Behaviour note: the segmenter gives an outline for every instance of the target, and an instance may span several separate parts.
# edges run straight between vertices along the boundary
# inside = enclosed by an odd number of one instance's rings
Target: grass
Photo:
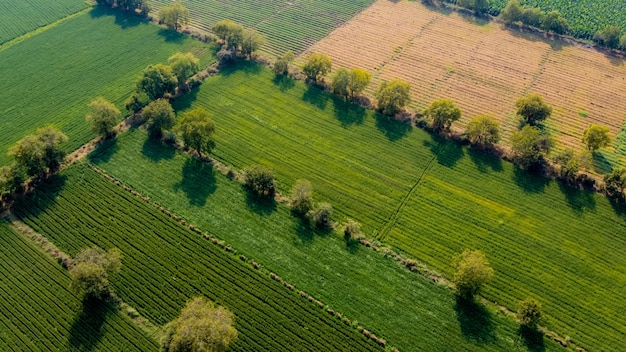
[[[148,338],[133,324],[112,307],[105,304],[99,304],[88,301],[83,302],[69,290],[70,278],[66,270],[56,263],[33,244],[11,230],[6,222],[0,220],[0,254],[3,259],[0,263],[0,332],[0,350],[9,351],[158,351],[156,342]]]
[[[20,1],[0,0],[0,22],[4,24],[0,29],[0,45],[36,29],[54,22],[79,11],[87,7],[87,2],[80,0],[60,0],[52,1],[46,0]]]
[[[515,310],[519,301],[533,295],[543,302],[548,316],[545,324],[585,347],[604,349],[624,343],[626,318],[616,313],[624,309],[625,293],[620,289],[625,283],[623,252],[626,248],[626,241],[615,234],[622,233],[626,223],[622,205],[613,205],[600,195],[571,189],[548,179],[536,178],[516,169],[511,165],[455,145],[399,123],[395,124],[379,116],[297,82],[274,81],[268,69],[246,64],[238,70],[227,71],[206,81],[201,88],[174,105],[179,111],[200,105],[212,113],[217,126],[215,156],[238,169],[258,162],[275,169],[281,193],[286,193],[298,177],[312,180],[317,201],[330,201],[338,211],[337,219],[353,218],[365,225],[366,232],[421,260],[435,269],[448,274],[452,255],[466,248],[482,249],[496,268],[497,279],[486,292],[486,297]],[[138,169],[138,157],[115,154],[109,163],[97,157],[104,167],[169,207],[208,226],[210,222],[191,214],[203,206],[210,193],[193,190],[186,191],[187,179],[163,180],[159,172]],[[154,155],[154,167],[167,162],[164,151]],[[173,169],[182,169],[181,162]]]
[[[152,205],[146,203],[84,166],[75,166],[64,171],[62,175],[49,181],[41,191],[21,201],[14,210],[27,223],[69,253],[75,253],[81,249],[95,244],[103,248],[118,247],[123,253],[121,274],[112,281],[116,294],[155,324],[162,325],[175,318],[187,300],[196,295],[202,295],[230,309],[236,316],[235,323],[240,335],[231,350],[238,351],[272,351],[305,350],[315,351],[340,350],[376,351],[383,350],[377,344],[317,306],[241,261],[238,255],[228,252],[170,218]]]
[[[12,46],[0,52],[0,73],[3,78],[0,82],[3,98],[0,102],[0,111],[2,115],[0,139],[0,165],[7,165],[10,161],[6,153],[9,147],[21,138],[46,124],[54,124],[70,137],[66,150],[74,150],[94,136],[85,121],[88,103],[98,96],[102,96],[120,106],[134,88],[134,82],[147,65],[166,61],[168,56],[177,51],[191,51],[202,58],[202,65],[214,59],[212,47],[186,37],[165,31],[154,25],[112,10],[96,7],[87,13],[62,23]]]
[[[502,314],[473,305],[457,304],[449,289],[435,285],[429,280],[403,269],[399,264],[361,246],[348,246],[338,234],[315,231],[291,216],[288,209],[281,205],[259,203],[248,197],[240,185],[206,166],[198,166],[189,157],[161,144],[146,139],[146,134],[140,130],[131,130],[92,155],[92,160],[112,175],[123,180],[155,201],[185,218],[190,222],[225,240],[240,252],[260,263],[295,285],[297,290],[304,290],[375,333],[403,351],[494,350],[526,349],[516,333],[517,326]],[[551,350],[556,347],[549,341],[540,339],[539,346]]]

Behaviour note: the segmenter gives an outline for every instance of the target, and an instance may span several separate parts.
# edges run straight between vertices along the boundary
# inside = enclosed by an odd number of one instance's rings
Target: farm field
[[[281,192],[286,193],[297,178],[307,178],[313,182],[316,200],[330,202],[338,212],[337,221],[350,217],[364,224],[367,236],[378,238],[447,274],[451,255],[467,247],[484,250],[499,275],[485,296],[514,310],[518,301],[531,295],[543,300],[548,314],[547,325],[558,329],[586,347],[605,348],[623,343],[626,336],[624,318],[616,313],[624,308],[624,259],[621,255],[626,248],[626,241],[615,234],[621,233],[626,223],[621,208],[613,209],[604,196],[571,190],[547,179],[534,179],[507,163],[495,161],[469,150],[438,139],[419,129],[395,131],[394,138],[388,138],[392,125],[381,124],[386,120],[364,111],[355,121],[356,108],[344,105],[342,101],[298,82],[273,82],[270,70],[246,64],[239,70],[230,70],[209,79],[193,94],[174,105],[180,110],[201,106],[211,111],[217,126],[215,156],[239,169],[257,162],[267,165],[275,170]],[[159,172],[138,169],[137,157],[130,155],[127,147],[126,152],[94,157],[103,167],[170,208],[205,226],[204,218],[194,214],[197,208],[204,206],[210,190],[183,189],[182,184],[193,183],[193,179],[163,178]],[[168,161],[146,149],[148,161],[153,153],[155,166]],[[428,237],[435,249],[423,245],[422,237]],[[425,217],[429,220],[416,225],[413,219]],[[143,149],[142,142],[138,140],[133,148]],[[594,292],[593,300],[582,292]],[[515,254],[502,248],[515,248]],[[572,280],[563,285],[561,278]]]
[[[462,109],[463,117],[454,127],[462,130],[470,118],[479,114],[491,113],[500,121],[505,142],[518,125],[514,104],[517,98],[529,92],[540,92],[555,109],[547,125],[559,141],[558,148],[570,147],[577,149],[581,147],[580,139],[585,128],[593,122],[608,125],[614,138],[619,133],[625,121],[626,102],[620,97],[626,96],[626,66],[623,60],[608,57],[594,50],[552,41],[530,34],[507,30],[495,23],[485,23],[453,13],[434,11],[417,2],[395,2],[380,0],[314,46],[308,52],[325,52],[331,56],[335,67],[363,67],[376,76],[368,92],[371,97],[381,80],[401,78],[412,83],[413,109],[425,109],[431,101],[440,98],[453,98]],[[625,156],[610,149],[604,153],[608,164],[625,165]],[[614,147],[620,149],[621,144],[616,142]]]
[[[79,11],[87,7],[87,2],[80,0],[57,0],[53,1],[45,0],[15,1],[11,0],[0,0],[0,21],[3,25],[0,29],[0,46],[4,43],[38,28],[47,25]]]
[[[67,21],[15,45],[0,51],[0,88],[3,92],[3,98],[0,102],[0,130],[0,165],[6,165],[10,161],[6,153],[9,147],[22,137],[47,124],[54,124],[70,137],[66,147],[67,151],[73,150],[94,137],[85,120],[87,104],[98,96],[102,96],[120,106],[134,88],[134,82],[148,64],[165,62],[170,55],[177,51],[190,51],[202,58],[202,64],[206,64],[213,60],[213,47],[178,34],[172,35],[147,22],[141,22],[134,17],[127,17],[111,10],[97,7],[87,13]]]
[[[225,240],[239,251],[295,285],[297,290],[303,290],[365,327],[402,351],[441,351],[458,350],[477,351],[525,349],[516,334],[517,325],[500,313],[456,305],[452,294],[448,289],[435,285],[429,280],[408,271],[395,262],[363,247],[347,247],[339,235],[314,232],[291,216],[288,209],[282,205],[259,205],[248,198],[240,185],[207,166],[199,166],[189,157],[161,144],[146,141],[146,134],[138,129],[121,135],[119,140],[94,154],[91,159],[100,167],[150,197],[154,201],[182,216],[188,221]],[[545,339],[532,347],[543,346],[548,350],[558,349],[554,343]]]
[[[3,259],[0,263],[0,331],[0,351],[101,351],[105,352],[148,351],[157,351],[158,347],[155,341],[145,336],[142,331],[120,313],[105,305],[97,308],[92,307],[87,303],[83,303],[69,290],[70,278],[67,271],[31,243],[12,231],[3,219],[0,223],[0,254]]]
[[[162,325],[174,318],[188,299],[198,294],[225,306],[236,315],[235,324],[240,336],[230,350],[237,351],[273,351],[302,350],[317,351],[340,350],[381,351],[381,347],[314,304],[253,269],[251,265],[242,263],[238,256],[227,252],[198,234],[179,224],[153,206],[142,201],[85,166],[72,166],[47,184],[46,190],[32,196],[15,207],[15,212],[28,224],[57,244],[61,249],[71,254],[94,244],[104,248],[118,247],[123,253],[122,271],[112,282],[115,292],[125,301],[153,322]]]
[[[207,31],[217,22],[224,19],[230,19],[255,29],[267,36],[268,42],[262,50],[273,55],[281,55],[288,50],[299,53],[323,38],[334,29],[348,21],[352,16],[372,4],[375,0],[353,0],[349,1],[333,0],[298,0],[288,1],[230,0],[226,1],[214,0],[188,0],[185,4],[190,10],[190,25],[197,28]],[[167,4],[169,0],[157,0],[155,4],[156,9]]]

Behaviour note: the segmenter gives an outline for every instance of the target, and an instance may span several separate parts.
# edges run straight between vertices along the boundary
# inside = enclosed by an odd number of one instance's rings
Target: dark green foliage
[[[560,178],[568,182],[574,181],[577,175],[581,168],[588,169],[591,165],[591,154],[587,152],[578,154],[574,152],[574,150],[568,148],[563,151],[554,157],[554,161],[560,166],[559,173]]]
[[[333,210],[332,206],[328,203],[322,202],[309,212],[309,216],[312,222],[319,228],[329,228],[332,224],[332,219]]]
[[[605,188],[608,196],[615,198],[624,198],[624,190],[626,187],[626,168],[619,168],[614,170],[609,174],[604,176]]]
[[[243,56],[250,58],[266,43],[266,37],[255,30],[250,28],[246,28],[243,32],[240,47],[241,52]]]
[[[518,318],[521,324],[531,329],[535,329],[541,320],[543,316],[542,307],[540,303],[533,299],[527,299],[519,303],[518,314]]]
[[[150,99],[146,93],[142,91],[143,92],[134,91],[131,95],[125,102],[125,107],[127,110],[136,114],[144,107],[150,103]]]
[[[206,153],[210,153],[215,146],[213,135],[215,131],[215,124],[206,111],[202,108],[196,108],[196,109],[185,112],[181,117],[176,129],[180,133],[186,146],[196,151],[201,157],[203,152]]]
[[[185,53],[178,52],[168,58],[168,62],[173,72],[177,79],[179,87],[187,87],[187,81],[192,75],[196,74],[199,70],[199,60],[194,54],[189,52]]]
[[[530,93],[524,97],[520,98],[516,101],[517,114],[527,123],[531,125],[535,125],[540,123],[547,119],[552,114],[552,107],[547,104],[539,94],[535,93]]]
[[[552,137],[542,133],[540,129],[534,126],[526,125],[520,131],[514,132],[512,136],[511,135],[512,150],[514,154],[514,161],[523,168],[531,168],[539,166],[554,145],[554,141]]]
[[[275,74],[278,75],[288,75],[289,73],[289,66],[293,61],[295,57],[293,51],[289,50],[282,56],[277,58],[276,62],[274,64],[273,69]]]
[[[143,72],[143,76],[137,83],[137,89],[146,93],[151,100],[159,99],[164,97],[168,97],[174,94],[178,81],[171,67],[163,64],[149,65]]]
[[[334,94],[336,94],[344,98],[348,96],[348,86],[350,78],[349,75],[349,71],[342,67],[337,69],[332,79],[331,84],[331,88]]]
[[[70,270],[70,274],[72,278],[71,288],[77,295],[89,298],[101,299],[109,296],[111,292],[109,285],[109,277],[119,273],[121,266],[121,252],[114,248],[107,251],[95,246],[81,251],[75,256]]]
[[[480,115],[472,118],[468,123],[466,129],[466,135],[470,143],[483,147],[496,144],[498,143],[500,139],[499,124],[492,115]]]
[[[502,20],[510,23],[515,22],[522,21],[522,13],[523,9],[520,4],[518,0],[510,0],[506,5],[499,15]]]
[[[621,28],[618,26],[606,26],[603,30],[598,32],[594,34],[593,39],[598,42],[609,48],[617,49],[616,48],[620,47]]]
[[[143,109],[142,116],[146,122],[146,126],[148,131],[152,137],[160,137],[163,135],[163,131],[171,129],[175,123],[175,116],[174,111],[170,103],[164,99],[159,99],[152,102]]]
[[[36,134],[27,136],[16,143],[9,151],[9,155],[14,159],[16,163],[15,167],[24,170],[27,176],[39,178],[58,171],[66,153],[63,150],[61,145],[67,141],[67,136],[53,126],[48,126],[37,129]]]
[[[92,129],[94,133],[105,138],[113,135],[115,126],[117,125],[120,112],[114,104],[101,97],[99,97],[89,104],[90,112],[86,117],[87,122],[91,124]]]
[[[525,24],[530,26],[539,28],[542,24],[544,20],[545,13],[540,10],[542,9],[535,7],[531,8],[525,8],[521,15],[521,21]]]
[[[541,28],[547,31],[550,31],[559,34],[564,34],[569,31],[569,27],[568,23],[566,19],[562,17],[558,11],[550,11],[544,15],[541,24]]]
[[[256,165],[248,167],[244,171],[244,181],[246,188],[256,196],[266,198],[273,198],[276,191],[276,186],[274,176],[272,170],[262,165]]]

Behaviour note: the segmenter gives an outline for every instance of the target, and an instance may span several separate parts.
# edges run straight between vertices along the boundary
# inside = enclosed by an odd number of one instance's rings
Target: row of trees
[[[151,9],[148,0],[96,0],[96,4],[100,5],[113,7],[114,6],[125,11],[137,14],[144,16],[148,15]]]
[[[250,59],[258,49],[266,43],[266,38],[256,30],[244,27],[244,26],[231,20],[223,20],[216,23],[211,29],[213,33],[217,36],[223,46],[217,56],[221,63],[235,59],[239,54]]]
[[[559,12],[555,10],[547,13],[542,11],[538,8],[525,8],[520,5],[519,0],[509,0],[509,1],[500,14],[500,18],[504,21],[510,23],[522,23],[526,25],[538,28],[560,34],[566,34],[570,28],[566,19],[561,16]]]
[[[593,40],[600,44],[612,49],[618,49],[626,50],[626,33],[622,34],[622,30],[620,26],[607,26],[602,30],[595,33],[593,37]]]

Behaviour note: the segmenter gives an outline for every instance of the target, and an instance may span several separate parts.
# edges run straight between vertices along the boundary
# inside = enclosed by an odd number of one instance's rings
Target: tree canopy
[[[303,67],[303,71],[307,77],[307,79],[311,80],[315,82],[327,75],[331,70],[332,66],[332,62],[331,58],[327,54],[321,53],[316,53],[309,55],[307,61]]]
[[[410,92],[411,85],[409,83],[399,79],[395,79],[388,82],[382,82],[378,88],[375,95],[378,103],[378,108],[383,114],[392,116],[399,112],[411,101]]]
[[[166,97],[175,93],[175,89],[178,83],[178,80],[171,66],[160,64],[155,65],[150,65],[143,70],[143,75],[137,83],[138,90],[146,93],[150,100],[154,100]]]
[[[266,42],[266,37],[254,29],[246,28],[243,32],[242,36],[241,45],[241,53],[245,56],[251,58],[257,50],[258,51]]]
[[[178,82],[179,87],[186,86],[187,79],[199,71],[199,60],[194,54],[189,52],[185,53],[177,52],[168,58],[168,62],[170,66],[172,71],[176,77]]]
[[[497,144],[500,139],[499,124],[493,116],[487,115],[479,115],[472,118],[467,125],[466,132],[467,137],[470,143],[481,146],[485,146]]]
[[[602,43],[605,46],[609,48],[618,48],[620,45],[621,27],[617,26],[608,26],[594,34],[593,39],[598,42]]]
[[[596,124],[591,124],[584,132],[582,139],[582,141],[586,146],[589,151],[594,152],[601,148],[606,147],[610,145],[611,139],[609,135],[609,127]]]
[[[95,246],[83,250],[77,254],[73,260],[73,263],[70,269],[70,275],[72,276],[71,289],[78,294],[94,298],[102,298],[110,293],[109,282],[109,278],[120,271],[121,265],[121,253],[119,249],[113,248],[107,251]]]
[[[331,204],[325,202],[321,202],[323,203],[318,204],[314,209],[310,210],[308,215],[315,225],[319,228],[329,228],[332,224],[331,220],[333,212],[333,209]]]
[[[44,176],[48,173],[53,173],[59,170],[61,164],[65,156],[65,152],[61,149],[61,145],[68,140],[67,136],[53,126],[49,125],[42,128],[37,129],[35,135],[29,135],[23,138],[10,148],[8,154],[15,160],[17,168],[24,170],[27,176],[40,178]]]
[[[432,102],[428,109],[425,110],[425,115],[429,117],[433,120],[433,128],[436,130],[449,130],[453,122],[459,120],[461,116],[461,109],[455,105],[453,99],[439,99]]]
[[[258,197],[273,198],[276,190],[276,186],[273,172],[267,167],[260,165],[254,165],[245,169],[244,172],[245,185],[248,190]]]
[[[517,315],[521,324],[528,327],[532,329],[536,328],[538,324],[541,320],[543,316],[542,307],[540,303],[533,299],[527,299],[519,303],[518,313]]]
[[[167,26],[168,28],[177,30],[184,25],[187,25],[189,21],[189,10],[183,5],[181,0],[177,0],[162,8],[159,12],[159,21]]]
[[[203,152],[209,154],[215,145],[213,135],[215,131],[215,124],[205,109],[201,108],[197,108],[184,113],[181,117],[176,129],[181,135],[186,146],[196,151],[201,157]]]
[[[555,33],[561,34],[565,34],[569,29],[569,25],[566,19],[561,16],[559,12],[555,10],[556,11],[551,11],[547,13],[543,16],[543,19],[541,24],[541,28],[547,31],[551,31]]]
[[[349,71],[348,91],[350,98],[353,99],[357,95],[363,92],[364,89],[370,84],[372,77],[371,73],[366,70],[359,68],[354,68]]]
[[[608,196],[616,198],[622,198],[624,195],[624,190],[626,187],[626,168],[618,168],[611,171],[613,172],[604,176],[605,188]]]
[[[174,111],[170,103],[164,99],[159,99],[152,102],[143,109],[143,117],[146,122],[147,129],[151,137],[158,137],[162,136],[163,131],[170,129],[175,125],[175,116]]]
[[[516,102],[517,114],[524,119],[525,122],[531,125],[535,125],[547,119],[552,114],[552,108],[543,99],[540,94],[532,93],[520,98]]]
[[[276,62],[274,64],[273,69],[275,74],[278,75],[285,75],[289,74],[289,65],[294,61],[295,57],[294,53],[290,50],[289,50],[282,56],[277,58]]]
[[[545,158],[554,144],[554,140],[550,136],[543,134],[539,128],[529,125],[525,125],[521,130],[514,133],[511,138],[512,148],[514,155],[514,159],[522,168],[529,168],[535,166]]]
[[[240,43],[243,36],[244,27],[240,24],[228,19],[224,20],[221,20],[211,27],[212,32],[220,39],[224,41],[227,46],[236,46]]]
[[[308,180],[298,179],[292,188],[289,202],[293,212],[299,215],[304,215],[313,208],[312,185]]]
[[[342,67],[337,69],[331,80],[331,88],[334,94],[336,94],[344,98],[348,96],[348,87],[350,78],[349,71],[345,68]]]
[[[102,97],[98,97],[89,104],[90,112],[86,115],[86,119],[91,125],[93,132],[103,137],[107,137],[112,135],[119,118],[120,112],[115,105]]]
[[[494,271],[483,253],[477,250],[474,251],[467,249],[453,258],[452,264],[455,271],[453,279],[459,295],[464,298],[471,298],[478,293],[483,286],[492,279],[494,275]]]

